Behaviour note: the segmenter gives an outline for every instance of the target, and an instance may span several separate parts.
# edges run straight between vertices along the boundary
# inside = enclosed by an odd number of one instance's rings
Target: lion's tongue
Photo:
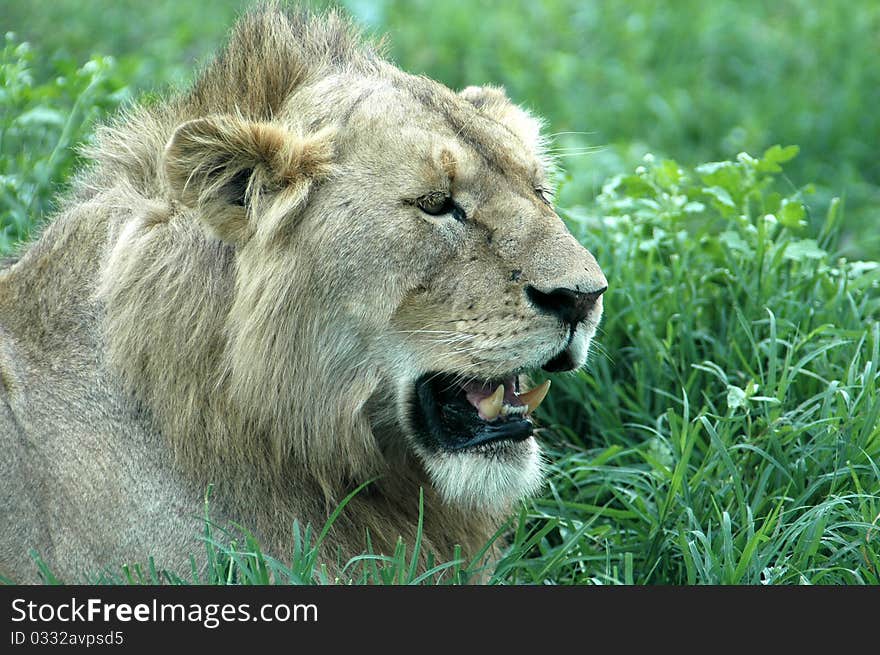
[[[518,395],[515,390],[516,382],[512,376],[501,383],[482,383],[472,382],[467,384],[463,387],[467,400],[476,408],[481,419],[488,421],[495,420],[499,415],[504,416],[512,415],[529,416],[541,403],[545,398],[550,385],[549,380],[527,392]]]

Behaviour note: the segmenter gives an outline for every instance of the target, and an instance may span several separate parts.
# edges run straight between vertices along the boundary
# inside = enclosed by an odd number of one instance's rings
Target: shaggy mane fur
[[[329,502],[339,501],[343,481],[379,472],[380,458],[360,410],[375,387],[372,373],[352,367],[345,344],[329,343],[325,327],[312,321],[306,308],[316,301],[310,283],[291,284],[290,262],[271,247],[276,230],[243,246],[257,255],[235,258],[232,246],[206,237],[185,209],[159,231],[150,228],[169,220],[178,199],[167,178],[174,174],[163,160],[164,147],[181,123],[206,116],[233,115],[242,121],[265,121],[261,134],[247,135],[255,145],[277,143],[269,157],[297,161],[289,167],[305,172],[303,180],[328,173],[332,147],[319,145],[280,155],[277,150],[285,140],[270,123],[294,91],[332,74],[376,75],[382,66],[378,53],[363,41],[357,30],[337,12],[319,16],[303,11],[283,11],[272,2],[240,19],[223,52],[203,71],[190,92],[156,107],[140,108],[100,131],[96,145],[88,152],[97,164],[82,184],[91,189],[121,188],[132,196],[123,205],[142,207],[138,215],[124,225],[104,269],[98,297],[107,303],[106,326],[111,359],[138,397],[145,400],[181,462],[200,472],[210,460],[224,469],[206,471],[223,479],[243,470],[266,480],[289,474],[290,454],[317,478]],[[308,185],[293,185],[272,207],[256,202],[263,225],[307,201]],[[277,343],[297,343],[295,352],[279,352]],[[188,203],[202,212],[212,209],[194,197]],[[180,177],[191,178],[199,172],[183,164]],[[223,178],[206,187],[205,197],[227,180]],[[146,198],[168,198],[167,205]]]
[[[285,8],[280,2],[267,2],[254,8],[237,22],[225,47],[200,73],[189,91],[153,106],[142,106],[123,114],[112,124],[99,128],[94,145],[84,149],[85,155],[96,164],[78,186],[99,190],[123,176],[136,191],[150,198],[163,191],[161,154],[175,128],[188,120],[204,116],[227,114],[257,121],[271,121],[297,88],[334,74],[376,75],[385,68],[381,45],[370,44],[347,18],[335,10],[319,15],[304,9]]]

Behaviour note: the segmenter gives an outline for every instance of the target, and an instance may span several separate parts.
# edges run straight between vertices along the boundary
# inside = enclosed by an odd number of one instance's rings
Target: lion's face
[[[459,96],[436,84],[407,77],[407,84],[361,94],[348,109],[348,124],[337,139],[336,180],[347,189],[341,201],[338,189],[317,189],[302,227],[310,250],[321,253],[314,282],[324,281],[337,318],[360,337],[365,357],[383,380],[372,401],[383,407],[375,432],[386,432],[390,422],[423,463],[436,486],[448,500],[469,506],[500,507],[536,490],[541,481],[541,458],[533,433],[532,413],[547,392],[548,383],[529,389],[528,372],[573,370],[583,365],[602,313],[602,295],[607,283],[594,257],[569,234],[553,207],[534,120],[493,89],[469,89]]]
[[[165,171],[179,201],[193,208],[209,232],[236,247],[236,285],[222,373],[242,421],[276,434],[283,457],[293,449],[314,469],[361,475],[404,450],[415,454],[444,498],[469,508],[502,509],[540,487],[542,463],[531,420],[550,383],[532,387],[526,376],[531,371],[567,371],[583,366],[601,315],[606,281],[593,256],[574,239],[553,210],[537,122],[496,89],[470,87],[459,94],[426,79],[409,76],[389,67],[380,79],[324,78],[293,96],[272,122],[256,123],[229,116],[196,119],[178,127],[165,152]]]

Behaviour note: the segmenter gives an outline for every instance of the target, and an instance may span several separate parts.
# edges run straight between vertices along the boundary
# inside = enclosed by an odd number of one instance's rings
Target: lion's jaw
[[[537,494],[543,486],[547,462],[535,434],[541,418],[539,405],[549,391],[550,381],[539,384],[531,380],[539,370],[576,370],[584,365],[603,310],[600,298],[589,319],[567,333],[533,315],[534,331],[519,326],[526,336],[493,334],[493,338],[477,343],[466,330],[474,318],[452,323],[439,337],[434,323],[421,330],[406,329],[412,324],[405,318],[413,309],[411,298],[398,309],[395,322],[397,346],[386,346],[386,352],[399,354],[395,359],[396,416],[400,432],[421,463],[433,485],[445,501],[468,511],[485,511],[500,515],[509,512],[514,503]],[[449,307],[434,313],[442,323],[449,321]],[[466,352],[470,363],[455,363],[457,350]],[[422,306],[415,314],[422,317],[427,313]]]
[[[543,486],[546,462],[535,435],[540,412],[538,407],[548,392],[550,381],[539,384],[532,382],[529,373],[544,368],[552,369],[562,360],[566,369],[580,368],[585,363],[601,310],[600,305],[593,323],[581,326],[566,338],[546,337],[546,351],[536,344],[528,357],[521,357],[519,349],[507,348],[511,359],[509,373],[500,373],[498,368],[482,367],[478,370],[441,369],[450,353],[440,353],[432,367],[418,352],[398,359],[409,365],[395,371],[397,434],[403,434],[409,448],[416,454],[433,485],[445,501],[469,511],[478,510],[500,515],[508,511],[515,502],[537,494]],[[496,355],[506,349],[487,344]]]

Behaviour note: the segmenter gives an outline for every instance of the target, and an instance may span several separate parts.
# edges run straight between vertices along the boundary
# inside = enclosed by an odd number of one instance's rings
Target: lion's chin
[[[544,475],[544,462],[538,445],[533,436],[521,441],[496,443],[473,450],[463,451],[442,451],[428,452],[421,448],[417,449],[433,484],[445,502],[469,510],[479,510],[501,514],[509,511],[515,503],[538,493],[543,485]]]

